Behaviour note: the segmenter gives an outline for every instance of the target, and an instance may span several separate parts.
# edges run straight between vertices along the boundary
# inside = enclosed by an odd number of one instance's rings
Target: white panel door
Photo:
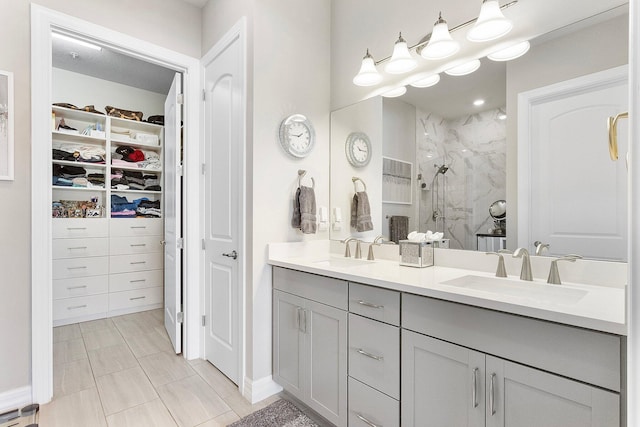
[[[239,37],[235,37],[209,62],[205,64],[205,145],[204,149],[205,259],[205,357],[229,378],[237,384],[239,380],[239,366],[238,301],[242,260],[245,254],[240,253],[241,243],[242,158],[243,128],[241,45]]]
[[[165,244],[164,253],[164,324],[176,353],[180,353],[182,349],[182,321],[178,317],[178,313],[182,311],[181,248],[180,238],[181,234],[181,177],[179,173],[181,166],[180,150],[181,144],[181,106],[178,99],[182,92],[181,87],[181,75],[176,73],[170,90],[165,103],[165,129],[163,153],[164,153],[164,239]]]

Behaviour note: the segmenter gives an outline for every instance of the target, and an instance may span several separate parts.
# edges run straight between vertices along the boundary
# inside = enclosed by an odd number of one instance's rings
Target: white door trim
[[[227,32],[201,59],[201,87],[204,91],[205,67],[229,46],[237,38],[240,44],[242,64],[240,77],[242,81],[241,107],[244,113],[240,120],[242,144],[239,148],[239,156],[241,160],[240,185],[241,190],[239,211],[241,215],[239,227],[239,252],[243,255],[239,258],[240,264],[238,270],[238,301],[237,316],[239,341],[238,362],[238,386],[241,394],[245,395],[245,387],[246,359],[245,355],[246,329],[246,317],[245,313],[247,260],[249,255],[247,251],[246,232],[247,169],[246,161],[247,131],[247,49],[247,26],[246,17],[242,17]],[[205,277],[204,270],[201,270],[200,292],[204,296]],[[201,328],[200,336],[201,348],[204,348],[205,328]],[[205,269],[204,252],[202,249],[199,259],[201,268]],[[200,174],[200,192],[204,189],[204,176]],[[202,204],[199,209],[204,212],[204,201],[207,195],[201,193]],[[201,313],[205,313],[204,302],[204,297],[200,304]],[[204,117],[202,116],[201,123],[201,132],[204,136]],[[199,150],[204,153],[204,148],[202,144]],[[205,225],[201,222],[200,226],[203,231]],[[206,216],[201,215],[202,222]],[[204,145],[204,137],[200,142]],[[202,114],[204,109],[200,109]]]
[[[199,322],[200,311],[199,264],[199,241],[200,231],[199,209],[200,181],[199,174],[201,71],[199,60],[130,36],[35,4],[31,4],[31,202],[32,209],[31,242],[32,332],[32,380],[33,402],[45,403],[51,400],[53,394],[52,365],[52,252],[51,195],[50,186],[41,184],[50,181],[51,171],[50,150],[50,117],[52,73],[51,68],[51,29],[56,28],[78,33],[145,60],[183,72],[185,101],[185,148],[184,170],[185,188],[190,189],[182,196],[185,207],[185,267],[183,271],[185,284],[185,358],[190,359],[200,357]]]

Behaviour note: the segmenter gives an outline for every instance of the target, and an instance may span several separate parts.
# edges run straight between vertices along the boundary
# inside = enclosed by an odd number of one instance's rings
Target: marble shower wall
[[[488,211],[491,202],[506,198],[506,120],[498,120],[498,115],[504,113],[504,108],[479,113],[447,121],[433,113],[417,110],[416,114],[417,158],[418,172],[423,177],[419,182],[419,231],[444,231],[445,238],[450,238],[450,248],[476,250],[476,233],[484,233],[494,225]],[[434,179],[438,167],[443,164],[449,167],[444,176],[440,174]],[[437,211],[437,217],[434,222],[433,211]]]

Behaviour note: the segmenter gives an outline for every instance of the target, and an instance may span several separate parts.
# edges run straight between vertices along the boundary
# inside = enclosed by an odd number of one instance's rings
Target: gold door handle
[[[610,157],[612,161],[616,161],[618,158],[617,128],[617,123],[619,119],[624,118],[628,118],[629,114],[628,112],[620,113],[613,117],[609,117],[607,122],[608,126],[609,144],[609,149]]]

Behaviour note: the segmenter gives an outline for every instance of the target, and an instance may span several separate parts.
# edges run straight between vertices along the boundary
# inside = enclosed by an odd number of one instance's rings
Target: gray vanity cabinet
[[[338,427],[347,427],[347,283],[338,280],[274,267],[273,316],[273,370],[274,380],[290,393]]]

